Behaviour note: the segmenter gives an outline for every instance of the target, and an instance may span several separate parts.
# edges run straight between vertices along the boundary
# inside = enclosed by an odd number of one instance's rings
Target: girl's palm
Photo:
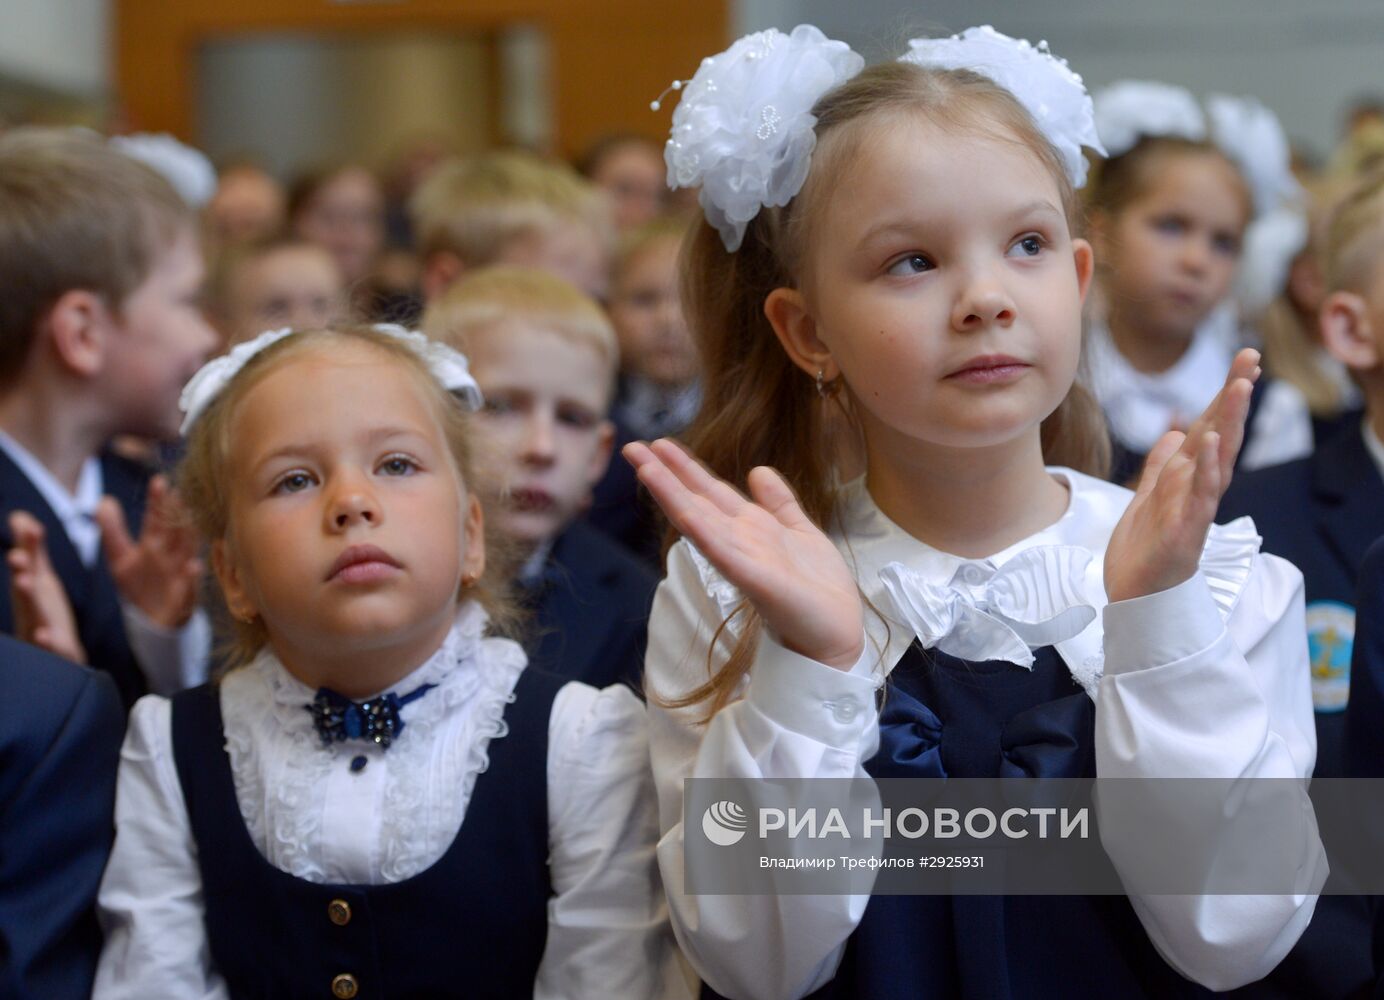
[[[1185,434],[1172,430],[1157,443],[1147,459],[1135,496],[1114,531],[1107,550],[1104,576],[1111,603],[1160,592],[1187,580],[1195,572],[1220,501],[1231,480],[1232,471],[1242,443],[1252,384],[1259,374],[1257,352],[1247,349],[1237,355],[1221,391]]]
[[[752,602],[764,621],[788,649],[835,667],[848,670],[858,660],[863,646],[863,612],[855,580],[835,545],[804,513],[780,475],[765,466],[749,472],[750,499],[710,473],[676,444],[666,439],[649,444],[631,443],[623,452],[677,530],[695,544],[717,569]]]

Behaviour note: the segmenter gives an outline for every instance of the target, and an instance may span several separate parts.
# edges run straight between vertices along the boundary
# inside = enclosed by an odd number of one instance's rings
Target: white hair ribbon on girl
[[[295,330],[283,328],[264,332],[252,340],[239,344],[228,353],[205,364],[185,385],[179,398],[179,408],[184,415],[179,432],[185,437],[196,421],[251,359],[275,343],[295,334]],[[373,330],[401,341],[423,361],[435,378],[460,401],[467,411],[476,411],[484,404],[480,388],[470,373],[467,358],[453,348],[395,324],[374,324]]]
[[[1206,102],[1213,141],[1239,168],[1247,180],[1253,197],[1256,215],[1262,216],[1301,198],[1302,191],[1291,171],[1291,149],[1280,122],[1271,110],[1254,98],[1211,94]]]
[[[823,94],[859,73],[865,61],[843,42],[832,40],[812,25],[800,25],[787,35],[773,29],[744,36],[723,53],[704,59],[690,82],[676,81],[671,88],[682,92],[665,149],[669,188],[701,186],[699,200],[708,222],[717,229],[728,252],[738,250],[748,224],[763,207],[783,207],[803,188],[816,140],[811,109]]]
[[[1105,151],[1095,126],[1093,104],[1080,75],[1071,70],[1066,61],[1053,55],[1044,40],[1035,45],[1026,40],[1012,38],[987,25],[972,28],[946,39],[910,39],[909,50],[899,61],[940,69],[966,69],[986,77],[1010,92],[1022,105],[1061,157],[1071,184],[1078,189],[1085,184],[1088,166],[1082,151],[1084,146],[1104,155]]]
[[[200,209],[208,203],[214,194],[218,183],[216,171],[209,158],[200,150],[182,143],[169,134],[137,133],[112,137],[108,143],[123,154],[140,161],[160,174],[170,182],[190,207]]]
[[[1208,130],[1206,117],[1195,97],[1185,88],[1155,81],[1125,80],[1104,88],[1093,96],[1096,128],[1110,158],[1129,152],[1143,137],[1165,136],[1181,138],[1195,142],[1206,139]]]
[[[1104,88],[1094,96],[1095,116],[1099,135],[1111,158],[1131,150],[1143,138],[1171,137],[1197,142],[1209,140],[1240,170],[1250,189],[1256,216],[1263,216],[1300,200],[1302,191],[1292,174],[1289,143],[1275,114],[1256,99],[1214,95],[1207,98],[1205,111],[1192,93],[1184,88],[1166,83],[1126,80]]]

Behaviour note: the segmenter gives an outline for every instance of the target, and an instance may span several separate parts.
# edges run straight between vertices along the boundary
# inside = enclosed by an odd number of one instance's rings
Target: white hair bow
[[[1302,191],[1291,172],[1289,142],[1275,114],[1256,99],[1214,95],[1205,100],[1205,112],[1190,90],[1161,82],[1123,80],[1103,89],[1094,96],[1095,117],[1100,136],[1112,158],[1126,153],[1143,138],[1173,137],[1199,142],[1208,139],[1240,169],[1251,191],[1256,217],[1263,217],[1300,202]]]
[[[823,94],[859,73],[865,61],[843,42],[831,40],[815,27],[801,24],[788,35],[773,29],[743,36],[724,52],[704,59],[690,82],[676,81],[671,88],[682,92],[664,152],[670,188],[702,187],[698,197],[708,222],[717,229],[728,252],[738,250],[749,222],[765,207],[782,207],[798,194],[805,182],[816,140],[812,108]]]
[[[924,648],[935,647],[950,655],[975,662],[1003,660],[1031,669],[1035,659],[1032,649],[1063,641],[1081,633],[1096,617],[1095,607],[1085,594],[1084,581],[1092,555],[1085,547],[1052,545],[1029,548],[1000,566],[988,560],[962,564],[946,585],[936,585],[902,563],[890,563],[879,573],[899,618],[913,630]]]
[[[214,194],[218,183],[215,169],[210,160],[202,151],[183,143],[166,133],[134,133],[110,138],[110,145],[123,154],[140,161],[166,178],[174,187],[188,205],[199,210],[210,201]]]
[[[1083,146],[1105,155],[1095,126],[1092,102],[1080,75],[1072,71],[1067,62],[1051,53],[1045,40],[1035,45],[1026,40],[1013,38],[986,25],[970,28],[947,39],[910,39],[909,50],[899,61],[943,69],[966,69],[986,77],[1010,92],[1028,112],[1040,130],[1059,153],[1072,186],[1080,189],[1085,183],[1088,167],[1082,151]]]
[[[252,340],[239,344],[228,353],[205,364],[185,385],[179,398],[179,408],[184,415],[179,432],[185,437],[197,420],[251,359],[272,345],[299,332],[288,328],[264,332]],[[397,339],[411,349],[426,365],[435,378],[458,398],[467,410],[474,411],[481,407],[483,399],[479,386],[471,375],[465,355],[416,331],[411,331],[394,324],[376,324],[373,328],[378,332]]]

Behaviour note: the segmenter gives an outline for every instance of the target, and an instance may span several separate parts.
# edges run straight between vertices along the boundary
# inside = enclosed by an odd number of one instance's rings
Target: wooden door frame
[[[729,29],[729,0],[683,0],[672,5],[633,0],[302,0],[117,0],[114,17],[116,87],[125,117],[133,129],[168,132],[190,141],[195,134],[197,48],[205,43],[243,36],[291,32],[368,34],[391,30],[436,30],[451,33],[492,33],[516,24],[532,24],[547,32],[551,56],[550,96],[554,117],[555,152],[572,156],[600,135],[614,131],[642,133],[657,138],[666,134],[668,115],[649,112],[649,102],[674,78],[691,76],[701,58],[726,46]]]

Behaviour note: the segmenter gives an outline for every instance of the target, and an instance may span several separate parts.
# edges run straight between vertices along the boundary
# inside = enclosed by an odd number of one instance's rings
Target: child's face
[[[609,311],[619,339],[622,368],[629,373],[660,384],[675,386],[685,385],[695,378],[698,370],[698,358],[694,342],[681,308],[678,285],[678,258],[681,240],[670,234],[648,243],[625,263],[614,284]]]
[[[282,223],[284,207],[284,195],[281,186],[265,172],[251,166],[229,170],[221,176],[215,193],[206,211],[214,231],[221,238],[229,242],[240,242],[265,237],[273,233]]]
[[[765,303],[786,345],[785,331],[824,355],[828,378],[837,366],[851,391],[872,451],[919,442],[945,447],[980,447],[1002,443],[1038,426],[1059,404],[1073,384],[1080,354],[1081,304],[1091,267],[1090,247],[1070,235],[1057,182],[1034,153],[1019,143],[955,133],[919,120],[905,120],[871,133],[867,149],[826,198],[805,263],[805,292],[779,290]],[[776,295],[789,307],[775,320]],[[818,367],[800,354],[800,365]]]
[[[541,544],[557,536],[588,503],[591,489],[604,473],[610,457],[614,428],[605,418],[611,389],[609,365],[595,349],[522,321],[508,321],[468,337],[468,361],[487,402],[478,422],[483,441],[481,466],[498,501],[493,508],[501,531],[524,547]]]
[[[541,231],[510,242],[502,248],[493,263],[539,269],[563,278],[600,302],[606,301],[609,285],[609,254],[606,242],[593,227],[573,220],[555,224]]]
[[[353,284],[367,275],[384,241],[384,204],[378,183],[364,169],[348,169],[339,173],[321,188],[295,220],[296,231],[304,238],[325,247],[336,260],[346,281]]]
[[[1186,338],[1230,292],[1249,215],[1244,186],[1234,168],[1216,153],[1192,153],[1166,156],[1147,190],[1098,228],[1097,254],[1107,274],[1111,308],[1120,311],[1132,327],[1155,336]]]
[[[213,562],[233,614],[260,616],[277,651],[293,650],[318,659],[340,653],[402,647],[429,636],[444,634],[455,613],[462,573],[479,574],[484,562],[480,507],[466,492],[452,459],[442,427],[412,371],[368,343],[335,342],[286,361],[247,391],[236,407],[230,427],[230,528],[226,539],[213,543]]]
[[[235,276],[231,289],[229,336],[231,345],[249,339],[264,331],[287,327],[298,330],[324,329],[338,317],[344,305],[344,288],[340,272],[331,256],[322,248],[304,245],[276,249],[248,261]]]
[[[658,216],[667,193],[666,170],[661,153],[657,146],[640,142],[631,142],[620,145],[603,157],[591,180],[608,194],[612,204],[614,221],[618,229],[626,230],[646,223]]]
[[[201,254],[192,231],[186,231],[157,258],[147,279],[130,294],[113,318],[110,342],[98,380],[99,390],[105,394],[119,432],[161,439],[176,438],[180,419],[177,404],[182,388],[216,347],[218,338],[200,311],[199,298],[204,272]]]

